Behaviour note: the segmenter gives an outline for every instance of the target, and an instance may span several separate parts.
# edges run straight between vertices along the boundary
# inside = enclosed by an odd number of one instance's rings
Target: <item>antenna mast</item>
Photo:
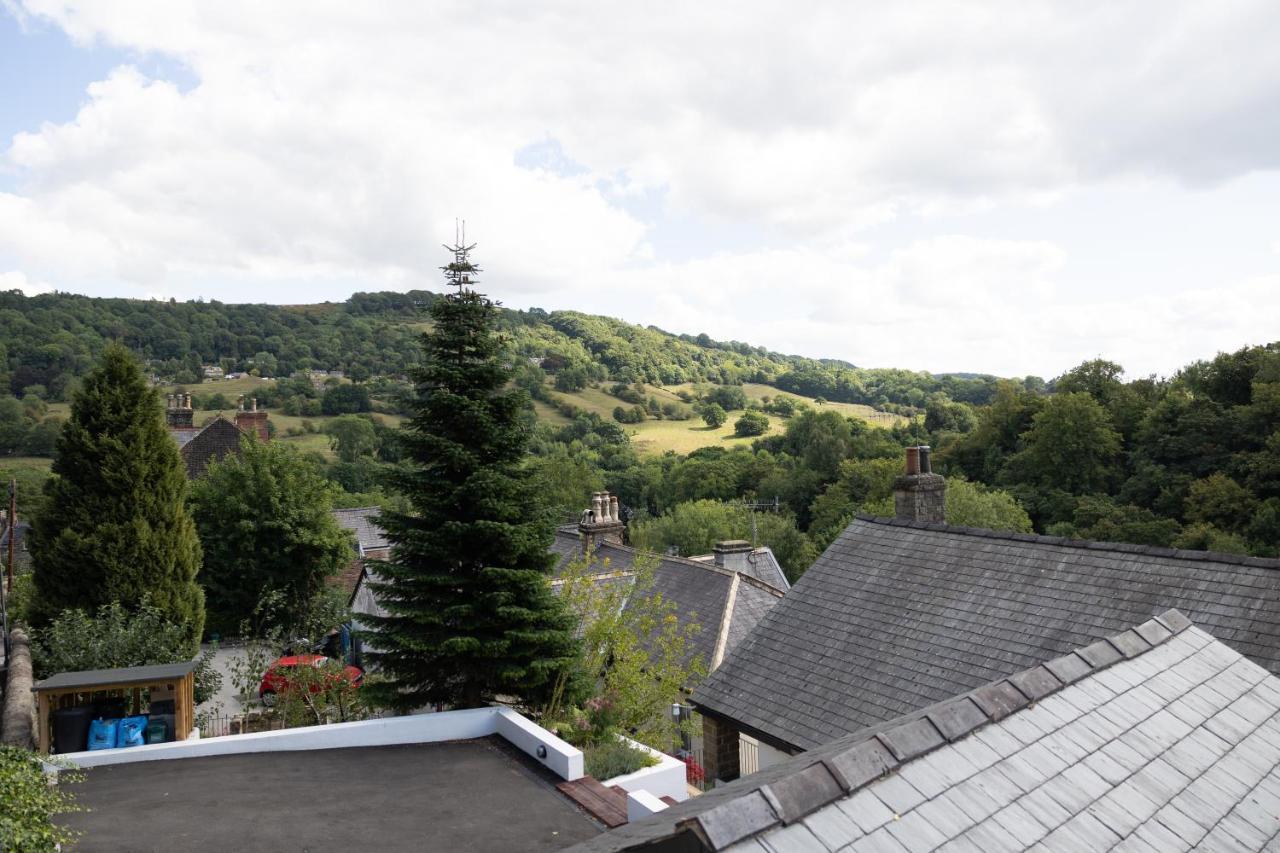
[[[458,287],[459,295],[471,286],[480,280],[475,276],[482,271],[479,267],[471,263],[469,259],[469,252],[474,249],[476,244],[467,245],[465,233],[465,220],[455,220],[455,240],[453,245],[444,244],[444,248],[454,254],[453,262],[441,268],[449,284]]]

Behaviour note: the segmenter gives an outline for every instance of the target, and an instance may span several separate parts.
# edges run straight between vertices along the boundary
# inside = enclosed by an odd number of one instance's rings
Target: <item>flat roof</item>
[[[497,736],[471,740],[395,746],[243,754],[110,765],[86,770],[84,782],[67,787],[86,811],[61,816],[56,820],[83,833],[75,846],[77,851],[219,851],[249,849],[296,851],[409,850],[554,851],[598,835],[604,828],[553,787],[559,779]]]
[[[74,688],[88,688],[124,684],[156,682],[181,679],[194,670],[197,662],[193,660],[177,663],[59,673],[36,684],[35,690]]]

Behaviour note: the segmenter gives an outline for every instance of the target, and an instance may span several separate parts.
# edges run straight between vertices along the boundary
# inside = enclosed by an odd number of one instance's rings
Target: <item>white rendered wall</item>
[[[582,777],[583,759],[581,751],[507,708],[489,707],[333,724],[123,748],[62,754],[57,757],[81,768],[134,762],[251,753],[397,745],[473,739],[498,734],[562,778],[570,781]]]
[[[679,803],[689,798],[686,777],[686,765],[681,761],[623,736],[622,740],[633,746],[650,754],[660,761],[657,765],[645,768],[607,780],[600,780],[606,788],[618,786],[629,792],[647,791],[657,797],[670,796]]]

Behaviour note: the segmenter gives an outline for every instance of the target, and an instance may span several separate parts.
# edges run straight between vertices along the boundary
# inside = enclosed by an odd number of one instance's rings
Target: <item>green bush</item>
[[[617,739],[603,741],[584,750],[584,760],[585,772],[598,780],[606,780],[658,764],[658,759],[649,753]]]
[[[9,746],[0,746],[0,823],[0,849],[7,851],[56,851],[60,846],[70,846],[78,834],[52,822],[53,815],[80,811],[71,794],[62,788],[63,784],[80,780],[78,775],[66,770],[60,773],[58,785],[50,785],[40,756],[33,752]]]
[[[767,416],[757,411],[748,411],[735,422],[735,435],[742,437],[758,436],[766,433],[769,428],[769,421]]]
[[[132,614],[116,601],[100,608],[94,617],[80,610],[65,610],[46,627],[35,630],[32,639],[33,667],[37,678],[42,679],[60,672],[64,672],[174,663],[189,660],[190,642],[185,628],[168,621],[161,610],[145,603]],[[221,685],[222,675],[213,665],[213,650],[206,650],[200,657],[195,673],[194,699],[199,703],[216,694]]]

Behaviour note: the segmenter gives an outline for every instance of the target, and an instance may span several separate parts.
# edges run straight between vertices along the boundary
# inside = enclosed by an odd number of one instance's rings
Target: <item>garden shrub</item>
[[[48,625],[33,632],[32,643],[33,666],[36,678],[43,679],[60,672],[65,672],[175,663],[190,660],[190,642],[187,629],[167,620],[163,611],[146,603],[132,614],[116,601],[100,608],[94,617],[78,609],[65,610]],[[222,674],[213,666],[213,652],[210,648],[201,654],[195,672],[194,698],[198,704],[215,695],[222,684]]]
[[[656,765],[659,761],[655,756],[618,739],[612,739],[600,742],[584,750],[584,769],[587,774],[601,781]]]
[[[78,834],[53,822],[54,815],[79,811],[72,795],[62,787],[65,783],[79,781],[80,775],[64,769],[59,775],[59,784],[51,785],[40,756],[33,752],[10,746],[0,746],[0,818],[0,850],[43,853],[69,846]]]

